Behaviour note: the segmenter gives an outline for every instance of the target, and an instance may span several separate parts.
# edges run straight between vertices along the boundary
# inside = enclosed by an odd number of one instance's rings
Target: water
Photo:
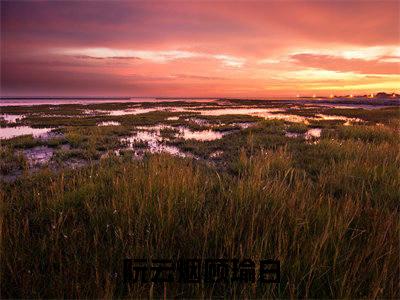
[[[322,104],[316,104],[317,106],[321,106],[325,107],[343,109],[362,109],[371,110],[385,108],[392,107],[389,105],[370,105],[364,104],[366,105],[358,104],[324,104],[320,103]]]
[[[165,107],[158,107],[146,108],[137,107],[121,110],[94,110],[90,111],[91,114],[116,116],[131,115],[135,115],[158,111],[180,112],[185,113],[198,113],[201,115],[211,116],[232,115],[247,115],[259,117],[266,119],[280,119],[293,122],[305,122],[306,118],[304,117],[294,115],[278,113],[279,112],[284,112],[284,109],[270,108],[256,108],[252,107],[244,108],[238,108],[234,107],[226,108],[218,108],[206,106],[192,107],[173,106]],[[207,121],[193,118],[193,121],[199,125],[205,125]],[[176,120],[180,117],[170,117],[169,120]]]
[[[244,107],[238,108],[232,107],[228,108],[206,109],[207,107],[201,106],[203,107],[164,107],[142,108],[132,108],[124,110],[101,111],[97,109],[96,113],[102,113],[113,116],[131,115],[144,114],[149,112],[158,111],[185,112],[200,113],[200,115],[212,116],[233,115],[246,115],[258,117],[271,120],[275,119],[299,123],[303,123],[307,124],[309,119],[319,120],[317,119],[330,120],[340,120],[356,122],[360,122],[360,119],[353,118],[349,118],[342,116],[332,116],[320,114],[315,117],[308,117],[291,114],[285,114],[285,109],[277,108],[264,108]],[[207,125],[207,121],[199,119],[194,118],[188,119],[199,125]],[[174,119],[177,117],[169,117]],[[202,109],[195,109],[200,108]]]
[[[103,121],[105,122],[98,123],[97,126],[118,126],[122,124],[120,122],[112,121]]]
[[[184,153],[178,148],[174,146],[167,145],[163,142],[163,138],[159,134],[159,132],[155,131],[137,131],[135,135],[125,138],[121,139],[122,142],[127,143],[128,148],[138,151],[138,148],[142,148],[137,146],[137,142],[145,142],[146,146],[142,150],[143,153],[146,150],[152,153],[158,153],[165,152],[175,156],[186,157],[186,154]]]
[[[188,118],[186,119],[185,120],[185,121],[193,123],[200,126],[208,126],[212,125],[206,120],[197,118]]]
[[[6,122],[11,123],[15,123],[19,120],[23,119],[26,116],[24,115],[16,115],[6,114],[2,114],[1,116],[0,114],[0,118],[4,119]]]
[[[51,98],[37,99],[33,98],[29,99],[1,99],[0,106],[24,106],[47,105],[77,104],[81,104],[85,105],[87,104],[110,103],[151,103],[160,102],[158,103],[167,102],[210,102],[218,100],[217,98],[198,98],[194,99],[186,98],[159,98],[151,97],[137,98],[133,97],[117,98],[112,99],[112,98],[72,98],[74,97],[66,98],[58,98]]]
[[[155,107],[153,108],[132,108],[125,110],[103,111],[96,111],[96,113],[103,112],[104,114],[115,115],[115,116],[129,114],[141,114],[153,111],[162,110],[169,111],[198,112],[202,115],[212,116],[231,115],[247,115],[261,117],[265,119],[277,119],[292,122],[303,123],[308,124],[308,120],[340,120],[345,121],[345,125],[349,125],[353,122],[362,122],[362,120],[357,118],[352,118],[341,116],[318,114],[314,117],[308,117],[290,114],[285,114],[283,109],[273,108],[229,108],[196,110],[191,107]],[[6,127],[0,128],[0,139],[6,139],[18,136],[32,134],[35,138],[43,134],[47,133],[54,128],[34,128],[27,126],[19,126],[17,127]],[[205,130],[201,132],[194,132],[182,127],[178,129],[185,140],[191,138],[204,141],[221,138],[223,134],[209,130]],[[8,122],[13,122],[25,116],[21,115],[1,115]],[[189,118],[188,120],[200,125],[205,126],[209,125],[208,121],[197,118]],[[120,122],[111,121],[98,123],[98,126],[119,126]],[[238,123],[243,129],[251,125]],[[169,120],[176,120],[180,117],[170,117]]]
[[[119,116],[144,114],[152,112],[161,111],[180,113],[196,113],[200,115],[211,116],[234,115],[246,115],[258,117],[270,120],[274,119],[307,124],[309,120],[339,120],[355,122],[361,122],[360,119],[329,115],[319,114],[314,117],[309,117],[293,114],[289,114],[285,113],[287,108],[259,108],[259,107],[250,105],[244,106],[233,106],[231,105],[227,107],[219,106],[218,107],[209,105],[197,106],[157,106],[148,108],[141,107],[140,104],[136,104],[132,107],[127,109],[103,110],[83,110],[83,114],[90,115],[100,115]],[[316,104],[305,104],[302,106],[292,106],[288,108],[316,108]],[[200,125],[207,125],[205,120],[203,120],[192,118],[194,122]],[[180,116],[175,116],[173,117],[168,117],[167,120],[178,120]],[[330,107],[339,107],[342,105],[335,105],[333,103]],[[354,105],[354,108],[358,108],[359,106]],[[327,106],[322,104],[318,106]]]
[[[202,141],[209,141],[219,139],[223,137],[224,133],[208,130],[194,131],[188,128],[182,126],[178,127],[174,127],[166,125],[159,125],[155,126],[140,126],[136,128],[140,130],[137,132],[137,136],[141,136],[143,141],[147,141],[155,139],[160,140],[164,139],[168,140],[168,138],[162,138],[161,131],[165,129],[169,130],[173,130],[176,132],[173,137],[182,138],[186,140],[191,139]]]
[[[223,155],[223,151],[219,150],[216,151],[210,154],[210,158],[218,158],[222,156]]]
[[[114,116],[133,115],[142,114],[156,111],[167,110],[165,109],[157,107],[156,107],[154,108],[132,108],[124,110],[120,110],[102,111],[98,110],[97,112],[101,112],[107,115]]]
[[[287,137],[291,138],[295,138],[303,136],[301,133],[286,132],[285,135]]]
[[[284,114],[285,109],[271,108],[258,109],[250,108],[231,108],[227,109],[205,110],[201,111],[202,115],[216,116],[225,115],[248,115],[260,117],[266,119],[276,119],[281,120],[298,123],[308,123],[308,120],[316,120],[320,119],[325,120],[339,120],[357,122],[361,122],[362,120],[354,118],[350,118],[342,116],[328,115],[318,114],[315,118],[296,115],[290,114]]]
[[[323,120],[339,120],[349,122],[362,122],[362,120],[358,118],[353,118],[341,116],[333,115],[331,115],[317,114],[316,117]]]
[[[247,106],[219,108],[208,106],[166,106],[168,107],[159,106],[148,108],[143,108],[138,104],[134,107],[123,110],[84,110],[82,114],[101,114],[114,116],[143,114],[155,111],[167,111],[187,113],[194,112],[200,115],[210,116],[233,115],[247,115],[259,117],[266,119],[277,119],[292,122],[309,124],[308,120],[343,120],[347,126],[354,122],[362,122],[362,120],[357,118],[350,118],[341,116],[318,114],[314,117],[308,117],[292,114],[286,114],[284,108],[259,108],[252,106]],[[35,138],[53,129],[47,128],[34,128],[27,126],[20,126],[18,127],[4,127],[0,129],[0,139],[6,139],[18,136],[32,134]],[[222,134],[207,130],[200,132],[194,132],[184,128],[180,128],[180,134],[186,139],[191,138],[204,141],[221,138]],[[0,116],[8,122],[12,123],[26,116],[22,115],[16,115],[4,114]],[[210,125],[208,121],[198,118],[189,118],[189,120],[199,125],[206,126]],[[84,100],[75,100],[81,103],[87,104],[107,101],[103,99],[86,99]],[[119,126],[120,122],[101,122],[97,126]],[[60,105],[67,101],[75,101],[73,100],[60,100],[56,99],[55,102],[60,101]],[[178,120],[178,116],[168,117],[168,120]],[[128,101],[141,101],[144,99],[131,99]],[[42,103],[41,100],[34,100],[35,103]],[[29,100],[14,100],[20,102]],[[201,99],[210,101],[212,99]],[[114,101],[123,101],[121,100],[111,100]],[[177,101],[182,99],[174,99]],[[52,101],[48,99],[45,101]]]
[[[23,150],[23,153],[28,160],[30,165],[32,166],[37,165],[42,165],[48,163],[52,157],[54,152],[53,149],[45,146],[37,146],[39,147],[34,147],[30,149]]]
[[[143,126],[137,127],[135,134],[129,137],[121,139],[121,142],[126,143],[129,148],[138,151],[138,149],[142,149],[142,151],[148,151],[151,153],[155,153],[166,152],[170,154],[182,157],[193,156],[183,152],[178,148],[172,145],[168,145],[167,143],[170,139],[162,136],[162,130],[167,129],[171,131],[174,138],[192,139],[200,141],[209,141],[222,138],[225,133],[215,132],[211,130],[193,131],[185,127],[174,127],[166,125],[160,125],[156,126]]]
[[[191,130],[187,128],[181,127],[179,129],[180,131],[178,135],[180,137],[186,140],[191,139],[197,140],[200,141],[210,141],[222,138],[224,134],[223,133],[210,130],[194,131]]]
[[[34,128],[27,126],[19,126],[17,127],[0,127],[0,139],[8,139],[19,136],[28,135],[33,135],[33,137],[42,137],[47,135],[50,131],[54,129],[55,128]]]
[[[134,115],[143,114],[151,112],[159,111],[180,112],[197,112],[196,107],[192,107],[188,108],[189,107],[174,106],[160,107],[162,106],[157,106],[149,108],[135,107],[122,110],[93,110],[92,113],[95,114],[101,114],[113,116]],[[197,107],[202,109],[202,106]]]
[[[310,129],[305,133],[305,137],[307,140],[315,138],[320,138],[321,136],[322,129],[320,128],[312,128],[314,129]]]
[[[319,139],[321,136],[322,129],[320,128],[313,128],[308,130],[304,133],[298,133],[288,132],[284,135],[287,137],[292,138],[296,138],[301,137],[307,139],[305,140]]]

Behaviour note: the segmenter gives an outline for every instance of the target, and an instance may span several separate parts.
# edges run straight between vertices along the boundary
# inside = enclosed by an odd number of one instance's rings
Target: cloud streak
[[[86,48],[82,49],[76,48],[78,49],[55,49],[51,51],[53,54],[68,55],[77,58],[102,59],[136,59],[147,60],[156,63],[165,63],[176,60],[185,59],[198,58],[215,59],[220,61],[225,65],[229,67],[242,67],[246,60],[242,58],[224,54],[212,54],[178,50],[163,50],[159,51],[151,50],[140,50],[100,48]]]
[[[374,59],[344,58],[339,56],[323,55],[305,53],[301,54],[295,54],[290,57],[298,64],[302,66],[334,71],[345,72],[352,72],[362,74],[399,74],[399,66],[398,62],[393,62],[384,57],[378,57]]]

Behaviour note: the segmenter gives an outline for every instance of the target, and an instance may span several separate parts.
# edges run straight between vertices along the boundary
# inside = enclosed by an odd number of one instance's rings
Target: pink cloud
[[[363,74],[399,74],[399,64],[394,62],[388,62],[382,61],[378,59],[373,60],[357,59],[348,59],[336,56],[323,55],[313,54],[309,54],[305,53],[303,54],[296,54],[290,57],[293,59],[301,66],[316,68],[335,71],[344,72],[353,72]]]

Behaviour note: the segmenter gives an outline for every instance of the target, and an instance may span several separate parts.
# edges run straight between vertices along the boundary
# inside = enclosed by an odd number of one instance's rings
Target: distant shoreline
[[[314,104],[319,105],[327,104],[330,105],[338,104],[343,105],[356,106],[363,105],[371,107],[379,107],[400,106],[400,98],[368,98],[362,97],[344,98],[346,97],[338,98],[293,98],[271,99],[258,99],[208,98],[135,98],[114,98],[116,97],[105,98],[63,97],[56,97],[46,98],[42,97],[32,98],[17,98],[1,98],[0,107],[15,106],[36,106],[45,105],[49,106],[58,105],[87,105],[99,103],[105,104],[122,103],[147,103],[188,102],[220,102],[223,104],[224,102],[239,103],[249,105],[253,105],[263,103],[276,103],[283,104],[306,105]]]

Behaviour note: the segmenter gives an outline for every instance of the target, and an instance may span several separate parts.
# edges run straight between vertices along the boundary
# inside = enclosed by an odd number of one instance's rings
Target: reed
[[[377,143],[346,139],[339,141],[324,138],[319,144],[293,148],[289,145],[263,149],[256,147],[258,139],[248,135],[235,161],[236,173],[223,172],[208,164],[166,155],[148,155],[141,162],[125,157],[112,157],[75,171],[66,169],[56,174],[44,169],[34,175],[26,175],[13,183],[3,183],[0,194],[2,206],[2,222],[1,265],[2,297],[49,297],[90,298],[117,297],[175,297],[229,297],[234,295],[242,297],[345,297],[390,298],[399,297],[399,242],[399,152],[395,143],[378,139]],[[126,257],[143,258],[213,257],[242,258],[275,258],[281,260],[282,276],[280,284],[259,286],[234,284],[218,288],[206,285],[135,285],[126,295],[122,287],[121,260]],[[307,155],[301,158],[297,155],[300,150],[311,155],[322,152],[322,157],[316,160],[317,172],[309,168]]]

